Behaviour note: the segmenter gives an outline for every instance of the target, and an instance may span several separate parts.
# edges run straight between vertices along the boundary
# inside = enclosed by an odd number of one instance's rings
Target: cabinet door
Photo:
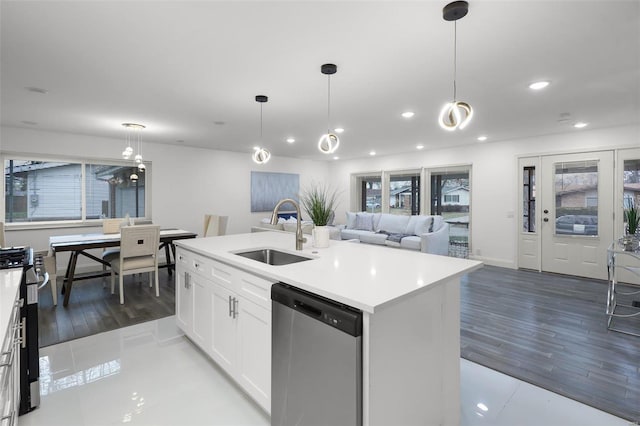
[[[236,344],[237,324],[233,310],[237,295],[224,287],[214,282],[212,286],[212,307],[211,305],[213,328],[212,333],[211,356],[224,370],[233,376],[236,362]]]
[[[176,295],[176,322],[179,328],[181,328],[186,335],[190,337],[192,336],[193,315],[193,294],[190,283],[191,275],[187,270],[178,263],[176,267],[175,283],[176,287],[175,293]]]
[[[191,276],[191,289],[193,293],[193,333],[191,337],[193,341],[203,349],[207,353],[211,353],[212,333],[212,283],[197,275]]]
[[[240,298],[238,304],[238,379],[241,385],[269,414],[270,412],[271,366],[271,311],[244,298]]]

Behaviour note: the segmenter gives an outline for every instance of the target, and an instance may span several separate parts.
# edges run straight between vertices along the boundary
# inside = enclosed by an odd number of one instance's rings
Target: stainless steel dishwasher
[[[361,311],[282,283],[272,285],[272,361],[271,426],[286,426],[293,425],[308,426],[345,426],[362,424],[362,315]]]

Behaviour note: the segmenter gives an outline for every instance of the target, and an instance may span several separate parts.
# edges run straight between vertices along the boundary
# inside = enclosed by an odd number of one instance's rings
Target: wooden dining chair
[[[160,228],[158,225],[138,225],[134,226],[123,226],[121,229],[121,240],[119,253],[110,255],[104,258],[111,266],[111,293],[114,294],[115,284],[115,274],[119,275],[120,304],[124,304],[124,296],[123,279],[125,275],[148,272],[149,274],[149,282],[150,288],[153,284],[152,277],[152,272],[155,276],[155,282],[156,296],[159,297],[158,260],[157,252],[159,244]]]
[[[204,230],[203,237],[216,236],[225,235],[228,221],[228,216],[221,216],[217,215],[205,214],[204,219]]]

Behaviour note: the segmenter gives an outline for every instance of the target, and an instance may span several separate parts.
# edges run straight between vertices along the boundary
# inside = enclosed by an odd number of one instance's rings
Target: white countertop
[[[13,268],[9,269],[0,270],[0,342],[0,346],[4,339],[15,301],[20,298],[18,293],[22,277],[23,269],[21,268]]]
[[[175,241],[176,245],[261,276],[286,283],[371,313],[386,304],[464,274],[481,267],[482,262],[429,254],[402,249],[343,241],[331,240],[328,248],[313,248],[311,242],[311,236],[307,236],[308,242],[304,244],[302,251],[295,251],[295,233],[257,232],[253,233]],[[230,252],[269,247],[313,258],[313,260],[286,265],[272,266],[236,255]]]

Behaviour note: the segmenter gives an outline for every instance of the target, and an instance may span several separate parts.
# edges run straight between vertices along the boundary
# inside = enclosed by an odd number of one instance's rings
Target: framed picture
[[[251,212],[271,212],[277,203],[282,199],[287,198],[291,198],[298,201],[299,187],[299,175],[287,173],[261,172],[251,171]],[[293,205],[290,209],[293,210]]]

